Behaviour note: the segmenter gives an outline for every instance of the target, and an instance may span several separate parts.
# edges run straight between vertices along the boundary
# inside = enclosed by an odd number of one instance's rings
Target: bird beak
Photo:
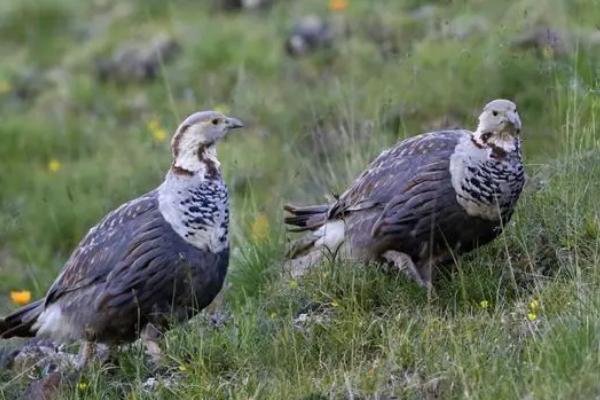
[[[508,122],[514,127],[517,132],[520,131],[521,127],[521,122],[518,113],[514,112],[509,112],[507,116]]]
[[[228,128],[230,129],[234,129],[243,127],[244,126],[243,124],[239,119],[231,117],[228,117],[226,120]]]

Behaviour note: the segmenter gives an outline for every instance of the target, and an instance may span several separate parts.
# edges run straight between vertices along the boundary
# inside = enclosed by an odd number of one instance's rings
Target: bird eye
[[[218,125],[220,121],[220,119],[216,118],[214,119],[210,122],[214,125]]]
[[[493,113],[492,111],[493,116],[498,116],[498,112],[494,110]]]

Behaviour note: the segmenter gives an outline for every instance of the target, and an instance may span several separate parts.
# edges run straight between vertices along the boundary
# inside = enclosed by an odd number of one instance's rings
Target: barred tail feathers
[[[44,309],[44,299],[40,299],[17,310],[3,319],[0,319],[0,338],[23,337],[32,337],[36,335],[37,329],[33,326]]]
[[[335,252],[343,242],[345,233],[345,226],[342,220],[328,220],[329,205],[323,205],[299,207],[287,205],[284,209],[292,215],[285,218],[285,224],[295,226],[289,231],[300,232],[310,231],[303,236],[291,242],[290,246],[286,254],[289,259],[298,259],[303,258],[303,264],[310,260],[309,264],[313,264],[319,261],[321,253],[325,250],[331,252]]]

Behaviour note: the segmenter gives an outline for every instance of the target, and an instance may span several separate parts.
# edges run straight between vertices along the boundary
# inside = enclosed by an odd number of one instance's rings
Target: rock
[[[161,62],[165,64],[173,60],[180,50],[178,42],[173,38],[165,34],[161,34],[148,42],[135,42],[127,43],[116,49],[110,57],[96,61],[96,74],[99,80],[104,81],[111,80],[124,83],[138,81],[136,82],[150,81],[156,78],[160,72]]]
[[[590,45],[595,46],[599,46],[600,44],[600,30],[596,30],[588,35],[587,37],[587,41]]]
[[[72,378],[64,375],[62,373],[57,371],[50,374],[40,379],[32,381],[28,386],[25,391],[22,398],[30,400],[53,400],[62,398],[61,393],[61,387],[69,383],[73,380]]]
[[[295,57],[303,56],[322,48],[328,48],[332,47],[335,35],[334,30],[331,24],[318,16],[314,15],[308,15],[303,17],[298,21],[295,24],[290,35],[286,41],[285,48],[288,54]]]
[[[18,350],[10,348],[4,348],[0,349],[0,370],[4,369],[8,369],[12,367],[15,358],[18,353]]]
[[[213,3],[216,8],[227,11],[244,10],[250,10],[269,7],[273,2],[272,0],[213,0]]]
[[[40,369],[45,375],[56,371],[64,371],[73,368],[76,362],[77,355],[65,352],[63,346],[55,346],[52,342],[45,340],[34,340],[15,352],[14,357],[10,365],[18,374],[35,368]]]
[[[438,15],[439,11],[438,7],[434,5],[429,4],[425,4],[413,10],[408,15],[413,19],[421,21],[424,20],[429,20],[434,18]]]
[[[393,25],[386,22],[380,18],[375,18],[366,22],[366,35],[368,39],[376,45],[383,58],[390,58],[399,55],[401,46],[401,32]]]
[[[213,327],[218,328],[216,329],[223,328],[231,318],[229,314],[225,311],[220,310],[212,313],[209,316],[209,320]]]
[[[331,321],[333,317],[335,311],[333,309],[322,306],[311,306],[304,310],[300,312],[297,316],[293,321],[294,328],[300,331],[304,331],[308,328],[314,325],[328,325]]]
[[[449,37],[460,40],[463,40],[471,36],[478,34],[483,34],[489,30],[489,22],[484,16],[478,15],[462,15],[457,17],[448,23],[443,25],[442,30],[442,37]]]
[[[175,385],[183,380],[183,375],[179,373],[170,373],[164,376],[150,377],[142,383],[142,390],[147,393],[152,393],[157,391],[161,387],[167,388],[171,387]]]
[[[430,34],[434,33],[437,29],[439,19],[441,13],[439,7],[430,4],[426,4],[415,9],[408,13],[409,20],[414,24],[423,28],[426,34]]]
[[[565,34],[553,28],[542,26],[537,26],[525,32],[519,37],[513,41],[513,46],[518,48],[527,49],[535,49],[544,53],[550,50],[554,55],[561,56],[567,55],[570,49]]]
[[[18,70],[12,80],[11,85],[13,87],[12,92],[19,100],[31,100],[36,97],[50,86],[46,76],[43,71],[35,67],[25,66]]]

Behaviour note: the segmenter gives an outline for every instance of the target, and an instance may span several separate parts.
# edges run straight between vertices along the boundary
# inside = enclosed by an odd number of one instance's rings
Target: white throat
[[[209,173],[211,169],[219,170],[220,164],[217,158],[217,153],[215,144],[204,144],[194,138],[188,139],[185,135],[179,143],[179,149],[173,163],[174,169],[178,169],[185,172],[189,172],[195,175],[205,176]]]
[[[493,221],[500,220],[502,212],[498,205],[505,205],[513,201],[514,195],[518,196],[523,186],[523,174],[517,138],[511,137],[511,141],[505,140],[499,140],[490,145],[490,140],[485,141],[477,131],[464,136],[457,145],[450,159],[450,172],[452,185],[456,193],[458,202],[470,216],[474,216]],[[517,149],[515,153],[500,155],[498,149],[493,146],[501,147],[507,152]],[[479,140],[483,140],[484,144],[480,144]],[[493,191],[493,197],[488,197]],[[473,179],[479,182],[474,184]]]
[[[499,132],[490,130],[486,130],[479,126],[477,130],[473,134],[473,141],[481,147],[490,149],[491,152],[493,147],[503,149],[506,153],[510,153],[516,151],[518,147],[518,140],[508,132]]]

